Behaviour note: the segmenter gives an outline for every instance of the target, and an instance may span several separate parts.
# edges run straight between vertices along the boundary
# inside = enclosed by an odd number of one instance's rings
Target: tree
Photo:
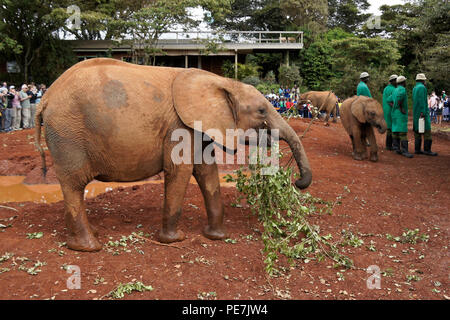
[[[179,24],[185,27],[196,24],[196,21],[192,20],[189,16],[188,8],[195,6],[198,2],[190,0],[155,0],[152,4],[142,8],[132,14],[129,20],[124,22],[128,34],[130,34],[130,39],[125,41],[130,42],[132,46],[133,62],[137,64],[140,59],[145,64],[155,64],[155,60],[156,54],[161,52],[157,47],[158,41],[161,35],[165,32],[169,31],[172,26]]]
[[[221,11],[217,14],[215,10],[211,10],[210,25],[215,28],[223,28],[227,30],[293,30],[299,27],[307,27],[312,30],[319,31],[325,30],[328,13],[328,6],[326,0],[318,0],[314,1],[306,0],[231,0],[229,13]]]
[[[365,38],[352,37],[344,39],[332,41],[333,51],[333,68],[332,70],[335,75],[330,81],[330,86],[340,97],[348,97],[356,94],[356,87],[359,80],[359,76],[361,72],[366,71],[372,76],[369,85],[373,97],[381,101],[381,94],[382,90],[386,84],[389,76],[394,73],[401,74],[403,67],[397,64],[400,57],[397,41],[393,40],[380,38]]]
[[[328,0],[328,10],[329,14],[328,21],[328,28],[334,28],[338,27],[348,32],[356,32],[359,27],[370,17],[370,14],[363,14],[363,11],[367,10],[371,6],[367,0]]]
[[[3,41],[8,44],[10,54],[14,56],[23,73],[23,80],[28,82],[29,76],[29,69],[42,47],[49,39],[53,37],[53,34],[61,25],[48,17],[51,12],[48,0],[0,0],[0,19],[2,26]]]
[[[281,85],[286,86],[292,87],[296,83],[299,87],[302,83],[302,79],[300,75],[299,69],[296,65],[286,66],[288,65],[283,65],[279,67],[279,81]]]
[[[450,26],[450,21],[448,18],[448,12],[450,12],[450,2],[443,0],[418,0],[416,1],[410,1],[402,5],[384,6],[380,8],[382,12],[381,21],[382,30],[369,30],[373,33],[383,34],[397,41],[401,55],[399,63],[405,66],[405,73],[408,78],[414,78],[417,73],[429,72],[429,78],[433,83],[440,90],[450,86],[450,79],[444,74],[448,74],[448,41]]]

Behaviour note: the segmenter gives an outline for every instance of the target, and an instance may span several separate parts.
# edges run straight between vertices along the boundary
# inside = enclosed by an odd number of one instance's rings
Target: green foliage
[[[336,246],[330,242],[331,235],[320,236],[320,227],[308,223],[307,216],[315,214],[330,213],[333,204],[313,197],[308,193],[300,193],[292,183],[293,173],[292,168],[280,168],[274,175],[264,175],[262,170],[268,166],[259,163],[255,165],[249,165],[249,174],[245,173],[242,168],[236,171],[236,179],[229,175],[225,178],[229,181],[236,182],[236,188],[242,194],[237,200],[239,204],[244,197],[253,214],[257,215],[263,227],[262,236],[264,247],[266,270],[270,275],[279,274],[282,268],[280,260],[282,256],[286,257],[291,264],[296,259],[316,259],[320,261],[325,257],[332,258],[339,266],[351,267],[353,263],[350,259],[340,254]]]
[[[142,282],[138,281],[134,281],[136,282],[132,282],[123,284],[121,283],[113,290],[106,296],[108,296],[115,299],[119,299],[123,298],[126,294],[130,294],[134,291],[141,292],[148,291],[152,291],[155,289],[150,285],[151,286],[144,285]]]
[[[419,229],[415,228],[417,229],[405,229],[401,236],[399,236],[395,237],[389,234],[386,234],[386,239],[397,242],[403,243],[416,244],[419,240],[422,242],[428,242],[429,238],[429,235],[425,234],[419,234]]]
[[[352,32],[356,30],[361,27],[364,22],[369,18],[370,14],[363,14],[362,12],[370,8],[370,4],[368,0],[328,0],[328,9],[329,13],[328,22],[328,26],[331,28],[339,27],[348,32]]]
[[[274,93],[278,92],[279,85],[277,84],[272,84],[265,81],[261,82],[255,87],[263,94],[268,94],[272,93],[272,90]]]
[[[279,74],[279,81],[282,86],[287,86],[291,87],[295,84],[301,85],[302,81],[302,79],[300,75],[299,68],[295,65],[288,66],[286,65],[281,65],[278,70]]]
[[[238,80],[242,81],[244,79],[250,77],[258,77],[259,75],[259,66],[249,63],[244,64],[238,63],[237,65],[238,69],[237,76]],[[222,70],[225,77],[234,78],[235,76],[235,67],[234,63],[230,60],[225,60],[222,66]]]
[[[261,83],[261,81],[258,76],[249,76],[242,79],[242,82],[256,87],[257,85]]]
[[[275,73],[274,74],[273,70],[269,70],[271,71],[267,72],[266,76],[264,77],[264,81],[270,84],[275,84],[276,80]]]
[[[402,67],[397,64],[400,55],[396,41],[387,39],[377,38],[363,38],[352,37],[344,39],[332,41],[333,51],[333,72],[336,76],[330,82],[330,86],[339,97],[348,97],[356,94],[356,87],[359,81],[359,76],[361,72],[366,71],[371,75],[370,81],[368,85],[374,98],[380,101],[383,88],[386,86],[389,75],[394,73],[401,74]]]
[[[30,239],[38,239],[43,237],[44,233],[42,232],[37,232],[33,233],[27,233],[27,238]]]

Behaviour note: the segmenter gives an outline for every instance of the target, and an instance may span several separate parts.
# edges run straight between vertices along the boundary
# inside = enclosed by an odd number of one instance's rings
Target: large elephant
[[[301,94],[300,101],[310,101],[314,107],[318,108],[322,107],[321,111],[325,111],[326,113],[325,121],[325,125],[328,125],[328,121],[331,115],[333,115],[333,122],[336,123],[337,119],[336,111],[336,107],[338,100],[335,94],[331,91],[311,91]]]
[[[302,177],[294,183],[300,189],[308,187],[312,180],[311,169],[304,149],[296,133],[282,118],[268,101],[254,87],[198,69],[140,66],[106,58],[99,58],[81,62],[70,68],[53,83],[44,96],[38,108],[36,119],[38,124],[43,123],[47,145],[52,156],[56,174],[63,191],[65,207],[65,218],[68,231],[67,245],[71,250],[94,251],[102,249],[95,230],[88,222],[83,199],[85,186],[92,180],[128,182],[142,180],[164,171],[165,183],[165,198],[162,213],[162,228],[159,235],[159,241],[167,243],[184,240],[184,233],[177,229],[177,222],[181,213],[183,200],[191,174],[195,177],[204,197],[208,220],[208,224],[203,231],[205,236],[211,239],[222,239],[227,236],[223,224],[223,206],[220,196],[220,189],[217,164],[192,161],[193,154],[188,155],[190,162],[175,163],[171,157],[172,151],[179,142],[173,141],[172,135],[176,129],[183,129],[190,133],[194,146],[194,122],[201,121],[203,132],[213,128],[226,136],[225,130],[257,128],[278,129],[280,139],[286,141],[291,148]],[[45,174],[45,155],[40,144],[41,129],[39,125],[35,132],[36,145],[41,155]],[[235,151],[228,141],[221,146]],[[199,148],[209,147],[210,141]]]
[[[380,134],[384,134],[387,129],[387,125],[385,121],[382,106],[377,100],[363,96],[354,96],[345,100],[342,104],[340,111],[341,123],[351,138],[353,150],[352,156],[356,160],[364,160],[367,156],[366,151],[366,147],[368,144],[370,151],[370,155],[369,159],[374,162],[378,161],[378,157],[377,153],[378,149],[374,132],[373,127],[377,128]]]

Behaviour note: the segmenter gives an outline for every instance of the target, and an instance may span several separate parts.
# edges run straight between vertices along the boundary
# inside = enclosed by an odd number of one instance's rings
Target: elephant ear
[[[361,97],[360,95],[352,104],[351,107],[351,111],[354,117],[355,116],[357,118],[358,122],[363,123],[367,122],[366,121],[365,114],[366,101],[365,97]]]
[[[189,69],[178,74],[175,79],[172,86],[172,92],[175,110],[182,121],[185,125],[193,129],[198,130],[201,123],[201,131],[209,136],[217,143],[231,150],[236,150],[237,147],[236,138],[230,139],[226,138],[227,129],[237,130],[237,100],[233,93],[233,81],[199,69]]]

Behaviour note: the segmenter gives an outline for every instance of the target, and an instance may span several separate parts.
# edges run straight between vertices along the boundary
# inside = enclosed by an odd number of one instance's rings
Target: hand
[[[406,113],[400,105],[400,110],[402,114],[406,115]]]
[[[423,118],[424,116],[423,112],[420,113],[420,118]]]

